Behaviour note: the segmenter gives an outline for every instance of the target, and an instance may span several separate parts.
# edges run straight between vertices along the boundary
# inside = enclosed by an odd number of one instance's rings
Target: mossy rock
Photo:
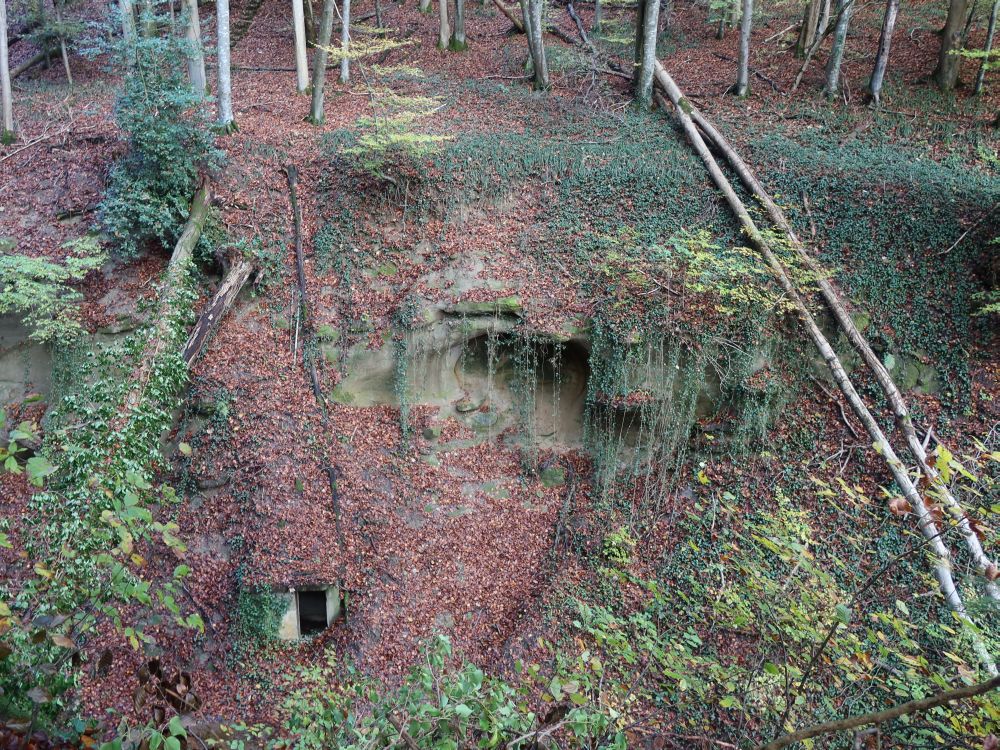
[[[427,440],[435,440],[439,438],[442,432],[442,428],[439,426],[431,426],[424,429],[422,435]]]
[[[466,421],[469,427],[474,430],[481,431],[490,429],[496,426],[499,421],[499,414],[493,411],[475,411],[468,416]]]
[[[452,305],[449,309],[453,314],[462,315],[488,315],[492,314],[507,315],[520,315],[523,310],[523,304],[520,296],[508,296],[493,301],[477,302],[462,302]]]
[[[274,326],[280,330],[290,330],[291,325],[288,319],[284,316],[277,316],[274,320]]]
[[[388,277],[395,276],[398,272],[397,264],[390,262],[378,266],[375,270],[376,275],[384,277]]]
[[[556,466],[549,466],[539,472],[539,479],[544,487],[549,488],[563,486],[566,481],[566,472],[562,467]]]
[[[0,238],[0,254],[7,254],[13,252],[19,243],[14,237],[4,236]]]

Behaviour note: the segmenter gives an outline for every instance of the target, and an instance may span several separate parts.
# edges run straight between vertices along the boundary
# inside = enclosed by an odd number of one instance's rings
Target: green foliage
[[[92,238],[68,243],[69,252],[62,263],[14,254],[0,257],[0,315],[11,313],[21,316],[31,331],[31,338],[41,342],[67,342],[81,332],[77,314],[77,305],[84,297],[69,284],[83,279],[90,271],[99,268],[106,258]]]
[[[116,103],[116,121],[127,139],[128,151],[112,168],[107,192],[99,211],[100,225],[110,236],[115,250],[124,257],[133,257],[153,242],[168,247],[175,242],[187,215],[190,199],[197,186],[200,175],[217,167],[222,155],[216,148],[201,94],[191,90],[183,70],[185,47],[178,34],[167,34],[161,37],[141,38],[117,50],[119,63],[124,75],[123,89]]]
[[[529,748],[537,739],[559,731],[565,735],[565,748],[603,747],[624,750],[624,734],[615,729],[612,717],[593,703],[590,696],[598,690],[599,672],[592,668],[589,654],[583,672],[564,672],[552,678],[543,678],[539,667],[532,664],[518,688],[489,675],[474,665],[454,657],[448,638],[436,635],[422,649],[421,658],[398,687],[390,690],[358,675],[353,668],[343,668],[329,651],[325,664],[300,668],[290,681],[297,686],[283,704],[284,728],[296,747],[306,750],[334,747],[351,750],[394,747],[404,735],[409,746],[429,749],[469,747],[490,748]],[[547,701],[558,701],[567,706],[564,717],[547,725],[527,707],[526,700],[532,688],[543,688]]]
[[[242,654],[251,649],[274,643],[277,639],[280,624],[287,607],[287,600],[279,594],[266,591],[251,591],[240,588],[237,598],[235,613],[235,621],[232,633],[236,651]]]

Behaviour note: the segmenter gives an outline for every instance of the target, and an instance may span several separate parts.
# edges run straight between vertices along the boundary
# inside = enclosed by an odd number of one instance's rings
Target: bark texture
[[[189,77],[193,90],[202,95],[206,92],[207,80],[204,59],[204,54],[201,37],[198,0],[183,0],[188,16],[186,31],[186,38],[189,46],[187,62]]]
[[[648,105],[652,99],[653,69],[656,58],[656,44],[659,19],[660,0],[645,0],[642,4],[643,14],[638,31],[641,35],[636,39],[637,50],[641,50],[636,87],[636,97],[641,104]]]
[[[335,10],[335,0],[325,0],[321,25],[314,54],[312,80],[312,90],[311,107],[309,121],[320,126],[325,120],[324,107],[324,92],[328,49],[331,41]]]
[[[663,67],[657,62],[656,78],[674,105],[674,110],[690,141],[754,246],[760,251],[785,294],[792,303],[806,331],[818,350],[854,413],[862,424],[917,517],[917,525],[927,541],[932,558],[933,571],[946,602],[960,620],[974,627],[952,576],[952,559],[932,516],[909,474],[878,424],[854,387],[838,356],[818,326],[812,314],[782,265],[708,149],[690,114],[695,109]],[[997,667],[982,638],[974,635],[973,646],[977,657],[991,676],[997,676]]]
[[[122,25],[123,38],[129,41],[134,39],[136,32],[135,21],[132,0],[119,0],[119,9],[121,17]]]
[[[441,49],[447,49],[449,42],[451,33],[450,28],[448,10],[448,0],[439,0],[439,38],[437,46]]]
[[[542,33],[543,27],[543,14],[544,0],[521,0],[521,5],[524,24],[530,54],[532,59],[534,75],[534,87],[538,90],[546,90],[551,87]]]
[[[214,296],[200,315],[182,351],[182,357],[188,366],[195,360],[203,349],[205,344],[217,328],[219,324],[236,300],[240,292],[254,272],[254,264],[241,255],[230,267]]]
[[[837,0],[837,19],[833,34],[833,39],[830,56],[826,69],[826,76],[824,92],[830,98],[836,96],[839,91],[842,61],[846,45],[846,39],[853,7],[853,0]]]
[[[342,57],[340,65],[340,79],[341,83],[348,83],[350,79],[350,61],[349,57],[350,37],[351,0],[342,0],[341,5],[342,10],[341,27],[341,51]]]
[[[753,0],[742,0],[742,12],[740,28],[737,81],[735,88],[736,96],[745,97],[749,94],[749,69],[750,41],[754,8]]]
[[[886,71],[894,29],[899,9],[899,0],[887,0],[885,13],[881,30],[878,51],[868,89],[873,103],[877,106],[880,104],[880,97]]]
[[[13,137],[14,130],[13,113],[11,75],[9,66],[8,35],[6,0],[0,0],[0,109],[2,109],[2,127],[0,127],[0,141],[6,141]]]
[[[292,0],[292,8],[296,64],[296,75],[297,91],[302,94],[308,89],[309,83],[304,7],[303,0]]]
[[[945,25],[941,33],[941,43],[937,67],[934,72],[933,77],[938,86],[944,90],[951,90],[955,88],[958,81],[961,64],[961,56],[956,53],[962,49],[965,40],[966,22],[969,6],[969,0],[951,0]]]
[[[216,6],[217,20],[217,48],[218,86],[218,125],[225,130],[231,130],[234,125],[231,82],[230,55],[230,23],[229,0],[217,0]]]
[[[465,20],[465,0],[455,0],[455,8],[454,27],[450,43],[451,49],[459,51],[467,48]]]

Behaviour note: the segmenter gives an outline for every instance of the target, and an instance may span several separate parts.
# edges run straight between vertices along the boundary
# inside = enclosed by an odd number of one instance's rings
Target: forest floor
[[[433,632],[447,632],[467,657],[485,667],[508,671],[516,659],[535,660],[565,592],[585,588],[593,572],[583,559],[598,537],[597,491],[588,482],[593,460],[583,449],[541,450],[538,465],[564,466],[572,481],[553,484],[525,468],[522,446],[505,433],[483,441],[461,420],[417,404],[408,415],[414,436],[404,441],[398,405],[333,405],[325,421],[309,386],[294,321],[294,255],[285,164],[298,167],[304,219],[307,291],[316,321],[377,348],[390,338],[408,299],[436,298],[443,305],[519,296],[532,331],[556,331],[593,314],[599,303],[581,279],[599,271],[566,255],[538,253],[546,240],[541,206],[557,199],[559,177],[508,186],[489,174],[480,192],[494,183],[502,201],[434,194],[422,200],[452,205],[455,212],[407,210],[406,195],[334,158],[336,138],[370,114],[372,89],[389,86],[406,95],[436,95],[441,103],[420,127],[452,139],[544,134],[553,142],[598,143],[619,138],[612,124],[632,106],[628,81],[607,72],[606,62],[551,37],[554,85],[551,94],[532,94],[524,77],[525,44],[497,10],[475,4],[468,9],[469,50],[457,53],[436,50],[437,20],[411,4],[383,3],[384,25],[413,44],[391,52],[379,65],[420,68],[420,78],[383,72],[361,60],[348,86],[328,77],[325,125],[306,124],[308,98],[294,93],[294,62],[286,3],[234,0],[233,94],[238,132],[218,140],[227,157],[214,202],[229,241],[256,242],[270,262],[257,283],[226,319],[191,372],[191,396],[174,440],[187,439],[195,452],[170,456],[166,472],[190,493],[177,518],[186,540],[191,605],[207,616],[204,638],[149,623],[171,661],[192,671],[205,716],[275,721],[290,663],[312,663],[331,646],[368,673],[390,680],[409,668],[419,643]],[[736,32],[718,40],[702,5],[676,2],[660,58],[684,91],[750,155],[761,155],[753,139],[772,129],[793,139],[820,132],[845,144],[872,138],[919,148],[928,160],[985,170],[998,141],[988,127],[1000,106],[1000,81],[988,81],[986,96],[940,95],[926,81],[935,64],[941,13],[931,3],[903,4],[881,113],[863,106],[861,93],[877,43],[880,8],[863,5],[849,39],[843,100],[829,104],[818,95],[826,53],[820,53],[795,94],[788,93],[800,63],[791,54],[799,5],[769,7],[754,31],[752,96],[741,101],[725,94],[735,77]],[[60,258],[64,243],[91,227],[111,163],[126,150],[113,118],[115,88],[101,60],[73,55],[74,88],[68,88],[57,62],[18,79],[15,94],[21,141],[0,149],[0,235],[16,238],[18,252]],[[291,646],[240,642],[235,617],[242,589],[336,581],[343,575],[349,595],[347,619],[311,641]],[[887,479],[822,390],[801,393],[768,435],[769,444],[804,445],[799,460],[830,479],[845,471],[872,489]],[[109,326],[153,297],[167,257],[162,251],[85,280],[87,326]],[[988,335],[971,353],[969,402],[948,428],[960,443],[986,434],[997,424],[1000,362]],[[109,632],[91,644],[116,653],[114,673],[85,681],[81,695],[88,710],[129,712],[138,655]],[[710,482],[737,488],[748,507],[786,467],[775,454],[718,459],[705,469]],[[635,572],[652,574],[671,547],[673,521],[703,492],[688,467],[648,531]],[[631,11],[611,7],[599,46],[603,57],[627,61]],[[321,245],[322,231],[341,205],[351,207],[346,191],[370,212],[354,216],[354,234]],[[1,515],[16,518],[30,490],[22,478],[0,477]],[[480,283],[441,290],[428,280],[474,258]],[[641,138],[673,142],[665,156],[683,151],[684,143],[667,118],[648,117]],[[565,523],[567,497],[582,550],[554,558],[554,531]],[[336,465],[345,547],[340,548],[327,473]],[[916,396],[927,421],[954,407],[943,395]],[[345,255],[368,274],[347,281],[332,255]],[[150,564],[171,571],[178,562],[168,550],[150,550]],[[328,362],[322,369],[324,388],[332,394],[344,375]],[[577,30],[561,7],[552,6],[552,20],[574,37]],[[704,220],[728,223],[718,202],[705,202]],[[695,295],[674,321],[706,315]],[[585,123],[589,112],[601,113],[600,126],[565,130],[562,122]],[[12,48],[13,65],[33,53],[23,41]],[[705,187],[700,165],[686,156],[693,182]],[[973,229],[981,214],[962,215],[961,226]],[[592,7],[576,8],[590,29]],[[208,300],[214,279],[208,275],[200,291]],[[202,13],[208,29],[215,19],[210,5]],[[228,476],[221,488],[202,480]],[[969,242],[986,243],[978,230]]]

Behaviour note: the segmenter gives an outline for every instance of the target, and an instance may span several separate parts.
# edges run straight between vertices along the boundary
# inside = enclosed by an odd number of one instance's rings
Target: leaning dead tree
[[[243,288],[255,271],[255,264],[241,254],[232,262],[212,299],[201,313],[182,351],[182,357],[189,367],[200,353],[211,336],[234,303]]]
[[[690,115],[703,134],[726,159],[747,189],[763,206],[775,227],[781,231],[788,244],[795,252],[798,259],[813,278],[825,303],[848,340],[872,373],[889,404],[896,422],[920,471],[935,490],[964,540],[969,553],[985,582],[986,593],[995,601],[1000,602],[1000,589],[995,582],[1000,570],[986,554],[965,510],[941,476],[918,436],[904,397],[885,366],[856,325],[825,270],[820,267],[798,237],[786,216],[729,142],[698,110],[694,109]]]
[[[688,138],[705,165],[713,181],[721,192],[752,243],[761,253],[819,352],[852,410],[864,427],[917,518],[918,528],[926,538],[933,557],[932,568],[944,598],[958,619],[967,625],[976,655],[987,671],[994,676],[998,674],[995,662],[970,617],[952,576],[952,555],[942,540],[933,516],[910,475],[851,381],[838,356],[823,333],[772,246],[773,240],[766,237],[759,229],[711,153],[692,117],[695,107],[683,94],[661,64],[656,63],[656,79],[672,103],[674,111]]]

